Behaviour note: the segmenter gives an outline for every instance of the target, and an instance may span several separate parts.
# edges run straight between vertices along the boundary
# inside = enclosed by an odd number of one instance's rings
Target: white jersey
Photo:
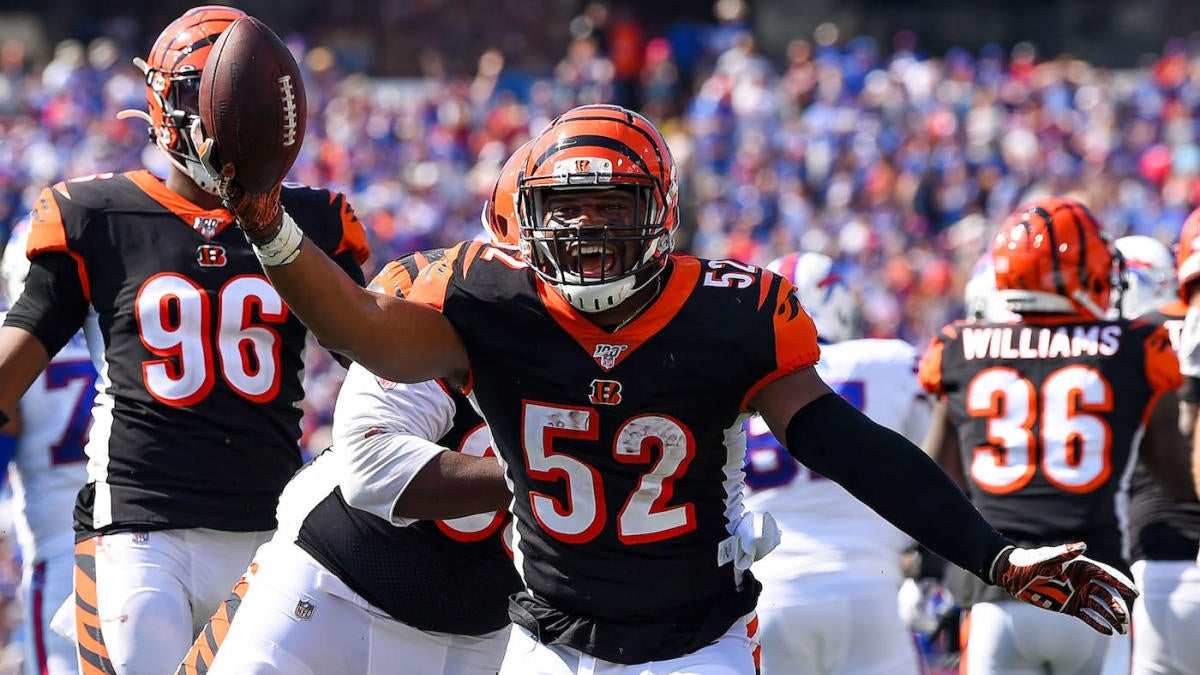
[[[58,554],[73,556],[74,543],[72,517],[76,495],[86,479],[86,459],[84,447],[91,424],[91,412],[97,375],[82,333],[77,334],[49,363],[20,400],[21,431],[11,473],[18,540],[24,558],[28,563]]]
[[[779,548],[754,565],[753,572],[764,584],[820,573],[856,573],[874,578],[888,578],[900,583],[900,554],[912,541],[836,484],[798,464],[771,434],[764,421],[757,416],[748,420],[746,481],[750,492],[745,506],[756,512],[768,511],[777,519],[783,534]],[[824,345],[817,371],[832,388],[874,420],[919,443],[929,424],[929,408],[916,377],[917,351],[902,340],[862,339]]]

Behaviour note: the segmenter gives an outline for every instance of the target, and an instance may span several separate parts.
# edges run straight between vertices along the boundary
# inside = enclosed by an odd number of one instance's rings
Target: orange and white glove
[[[1129,605],[1138,594],[1131,580],[1114,568],[1083,556],[1087,544],[1077,543],[1032,549],[1007,547],[998,554],[992,565],[992,580],[1019,600],[1041,608],[1077,617],[1102,634],[1111,635],[1115,632],[1126,634],[1129,629]]]
[[[226,208],[230,210],[237,220],[238,225],[252,242],[263,242],[271,240],[280,228],[282,210],[280,204],[281,183],[276,184],[267,194],[252,194],[243,189],[236,181],[233,163],[227,163],[220,169],[218,186],[220,195]]]

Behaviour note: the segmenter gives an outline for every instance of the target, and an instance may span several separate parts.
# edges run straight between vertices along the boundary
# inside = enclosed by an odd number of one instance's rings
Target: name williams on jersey
[[[1081,356],[1112,356],[1116,354],[1123,328],[1120,324],[1095,324],[1068,326],[1002,326],[962,327],[962,344],[964,359],[1022,359],[1077,358]]]

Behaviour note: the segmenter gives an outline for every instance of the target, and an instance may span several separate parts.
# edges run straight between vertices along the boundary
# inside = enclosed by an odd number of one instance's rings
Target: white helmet
[[[1119,300],[1113,300],[1113,310],[1120,306],[1120,315],[1125,318],[1133,318],[1159,307],[1177,298],[1177,280],[1174,256],[1167,245],[1149,236],[1135,235],[1116,239],[1114,245],[1123,258],[1125,271],[1124,279],[1125,285],[1119,296]]]
[[[30,263],[26,256],[26,244],[31,228],[28,220],[22,220],[14,229],[0,259],[0,278],[2,278],[4,289],[4,310],[10,309],[16,302],[23,291],[30,267]]]
[[[834,268],[834,261],[828,256],[813,252],[786,254],[768,264],[767,269],[788,279],[795,287],[801,304],[813,320],[819,336],[828,342],[839,342],[861,337],[859,308],[853,292]]]
[[[998,291],[991,253],[987,251],[977,262],[964,288],[964,302],[967,320],[994,322],[1010,322],[1020,318],[1008,309],[1007,304]]]

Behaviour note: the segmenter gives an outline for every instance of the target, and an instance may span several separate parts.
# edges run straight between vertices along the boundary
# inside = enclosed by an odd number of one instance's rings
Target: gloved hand
[[[734,568],[741,571],[748,570],[753,563],[761,559],[776,548],[781,540],[781,534],[776,522],[769,512],[758,513],[745,511],[735,527],[736,549],[734,553]]]
[[[1102,634],[1111,635],[1115,631],[1125,635],[1129,629],[1129,605],[1138,594],[1132,581],[1114,568],[1082,556],[1087,544],[1077,543],[1032,549],[1009,547],[1000,552],[992,563],[992,580],[1019,600],[1048,610],[1075,616]]]
[[[205,139],[200,146],[199,151],[200,160],[217,179],[218,192],[225,206],[235,216],[238,225],[252,242],[269,241],[279,229],[282,221],[282,212],[279,199],[282,183],[278,183],[266,194],[250,194],[236,182],[236,170],[232,162],[226,162],[219,168],[214,165],[215,144],[212,139]]]

